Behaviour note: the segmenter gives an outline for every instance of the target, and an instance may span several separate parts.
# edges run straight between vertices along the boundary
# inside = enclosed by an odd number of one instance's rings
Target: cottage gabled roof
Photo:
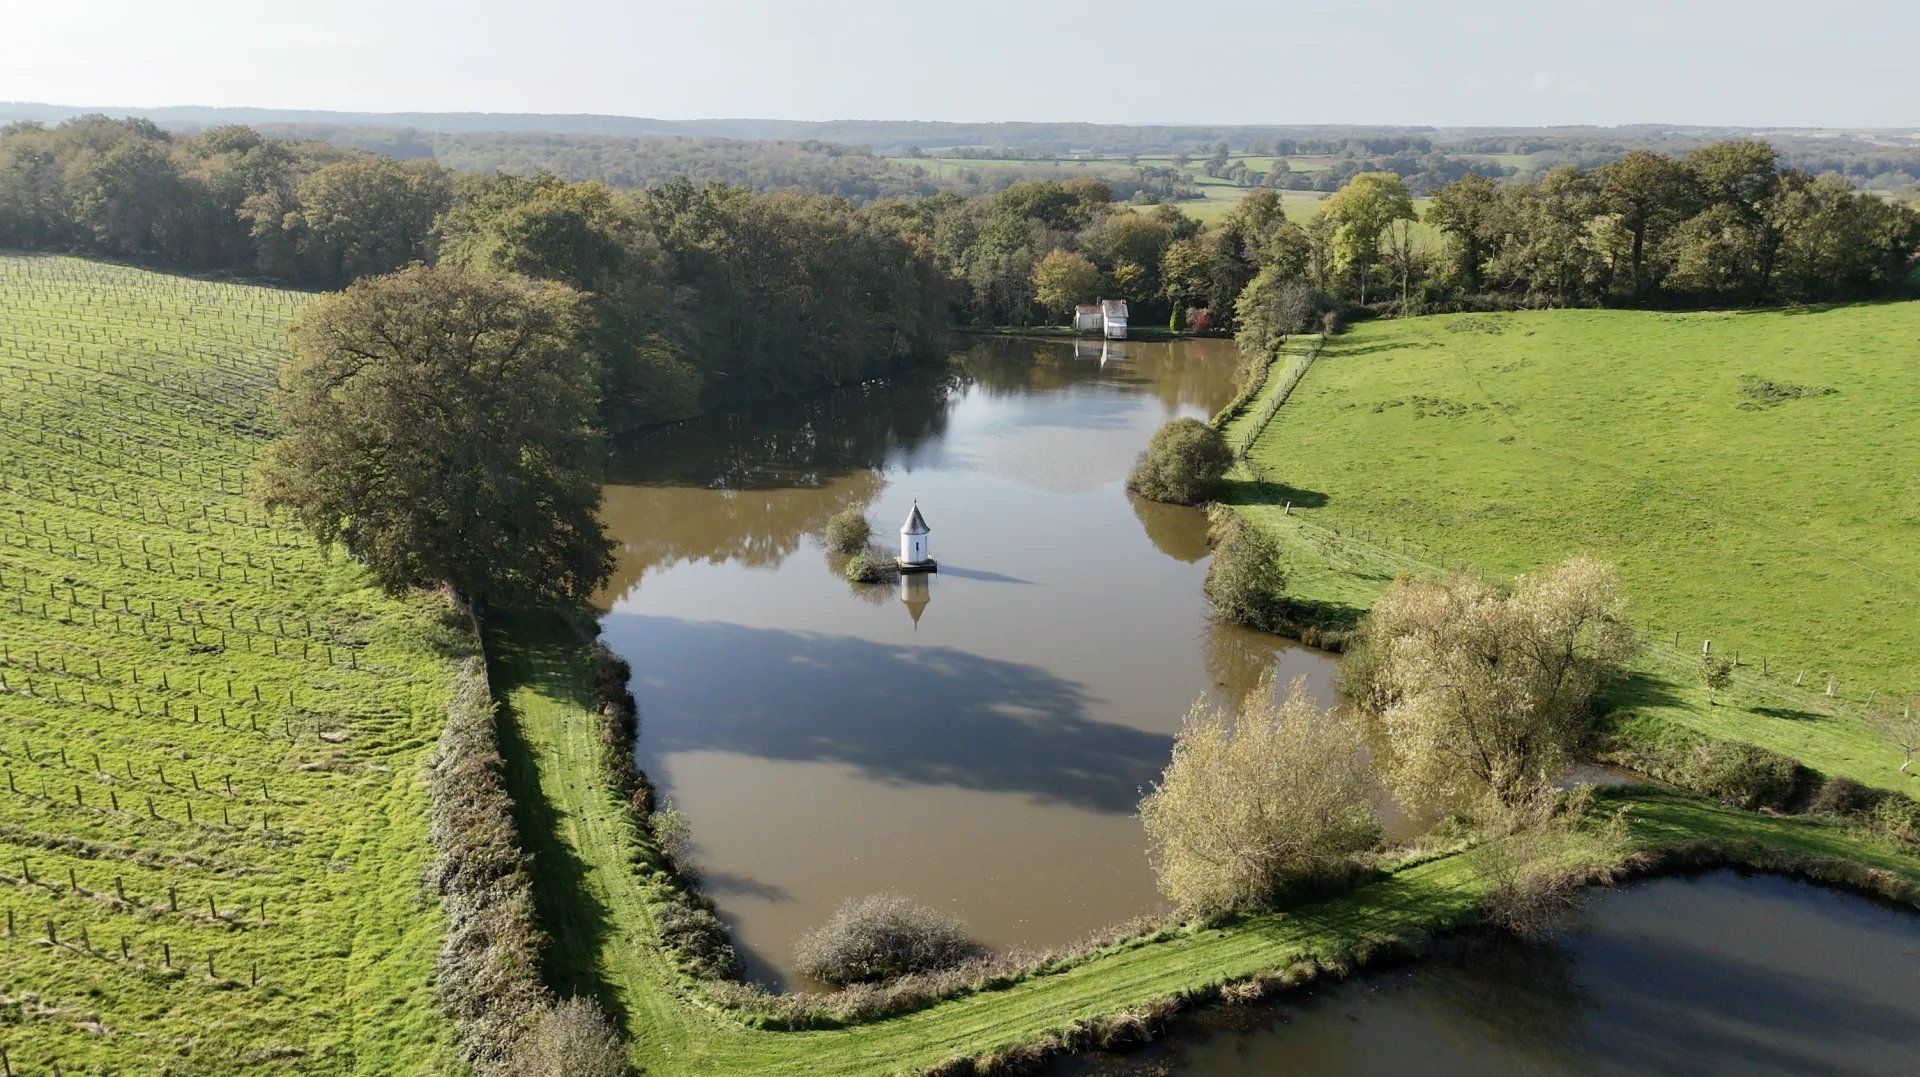
[[[1103,315],[1114,317],[1128,317],[1128,305],[1126,300],[1110,300],[1104,299],[1099,302]]]
[[[927,534],[931,531],[918,508],[916,500],[908,518],[901,528],[901,533],[910,535]]]

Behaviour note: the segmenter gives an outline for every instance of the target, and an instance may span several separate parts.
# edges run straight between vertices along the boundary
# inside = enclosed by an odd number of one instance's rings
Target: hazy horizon
[[[196,0],[164,8],[123,0],[41,8],[13,20],[15,62],[0,72],[0,100],[119,109],[186,107],[368,112],[575,114],[654,118],[1227,125],[1305,125],[1491,127],[1668,125],[1770,128],[1899,128],[1920,125],[1906,44],[1920,36],[1920,12],[1853,0],[1835,0],[1810,20],[1803,4],[1706,0],[1677,11],[1652,0],[1623,0],[1601,16],[1546,10],[1515,0],[1486,0],[1467,9],[1335,0],[1282,11],[1246,0],[1218,0],[1203,23],[1177,20],[1138,0],[981,1],[964,10],[905,8],[854,0],[804,5],[647,3],[617,5],[598,0],[548,5],[536,22],[502,0],[402,5],[351,0],[300,13],[271,12],[238,0]]]

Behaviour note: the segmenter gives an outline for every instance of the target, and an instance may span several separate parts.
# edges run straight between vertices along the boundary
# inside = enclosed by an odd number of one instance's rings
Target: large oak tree
[[[597,401],[594,360],[578,343],[578,292],[507,274],[416,266],[391,275],[365,279],[316,303],[294,328],[294,359],[284,377],[283,436],[270,450],[262,468],[268,503],[287,506],[325,542],[340,542],[390,590],[445,583],[478,607],[551,605],[585,599],[611,569],[610,545],[598,524],[600,439],[593,423]]]

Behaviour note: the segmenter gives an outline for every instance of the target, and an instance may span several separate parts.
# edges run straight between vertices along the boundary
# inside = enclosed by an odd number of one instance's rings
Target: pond
[[[1697,877],[1664,879],[1597,895],[1560,937],[1542,945],[1473,936],[1431,959],[1261,1005],[1213,1007],[1175,1023],[1169,1038],[1133,1053],[1066,1059],[1052,1069],[1056,1077],[1143,1077],[1172,1074],[1367,1073],[1477,1074],[1738,1073],[1906,1074],[1914,1072],[1920,1033],[1920,916],[1805,883],[1720,872]]]
[[[955,915],[993,947],[1052,945],[1159,908],[1135,810],[1141,791],[1164,769],[1181,716],[1203,694],[1233,705],[1268,668],[1333,702],[1332,664],[1325,654],[1213,621],[1200,590],[1208,547],[1200,512],[1131,499],[1122,480],[1153,431],[1171,417],[1207,417],[1233,395],[1231,341],[1092,343],[986,338],[961,342],[950,368],[703,417],[629,438],[602,512],[619,547],[616,573],[603,598],[605,640],[634,666],[633,689],[642,714],[637,761],[692,823],[694,860],[756,979],[790,986],[792,944],[848,897],[896,889]],[[916,498],[929,526],[939,573],[874,588],[844,582],[815,536],[838,508],[864,504],[879,540],[891,545]]]

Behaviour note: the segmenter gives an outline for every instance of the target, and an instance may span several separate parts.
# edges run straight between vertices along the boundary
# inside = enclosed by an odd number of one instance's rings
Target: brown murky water
[[[1180,718],[1199,695],[1235,702],[1265,669],[1305,678],[1323,703],[1334,700],[1329,656],[1212,621],[1200,591],[1207,549],[1199,512],[1129,499],[1121,481],[1154,429],[1175,416],[1205,417],[1231,398],[1232,342],[1125,343],[1123,349],[1048,341],[962,340],[952,369],[715,415],[634,438],[604,514],[622,550],[606,599],[605,638],[633,664],[642,720],[638,761],[691,820],[697,861],[756,978],[787,983],[793,942],[847,897],[893,888],[954,913],[991,946],[1049,946],[1159,907],[1134,809],[1141,791],[1165,766]],[[891,587],[850,586],[835,571],[815,535],[836,509],[860,503],[887,544],[917,497],[941,571]]]
[[[1058,1077],[1160,1077],[1164,1075],[1357,1074],[1912,1074],[1920,1047],[1920,916],[1800,882],[1718,873],[1697,878],[1661,880],[1598,896],[1559,939],[1537,946],[1484,938],[1435,958],[1282,1001],[1255,1006],[1213,1007],[1177,1024],[1167,1040],[1134,1053],[1066,1059],[1051,1070]]]

